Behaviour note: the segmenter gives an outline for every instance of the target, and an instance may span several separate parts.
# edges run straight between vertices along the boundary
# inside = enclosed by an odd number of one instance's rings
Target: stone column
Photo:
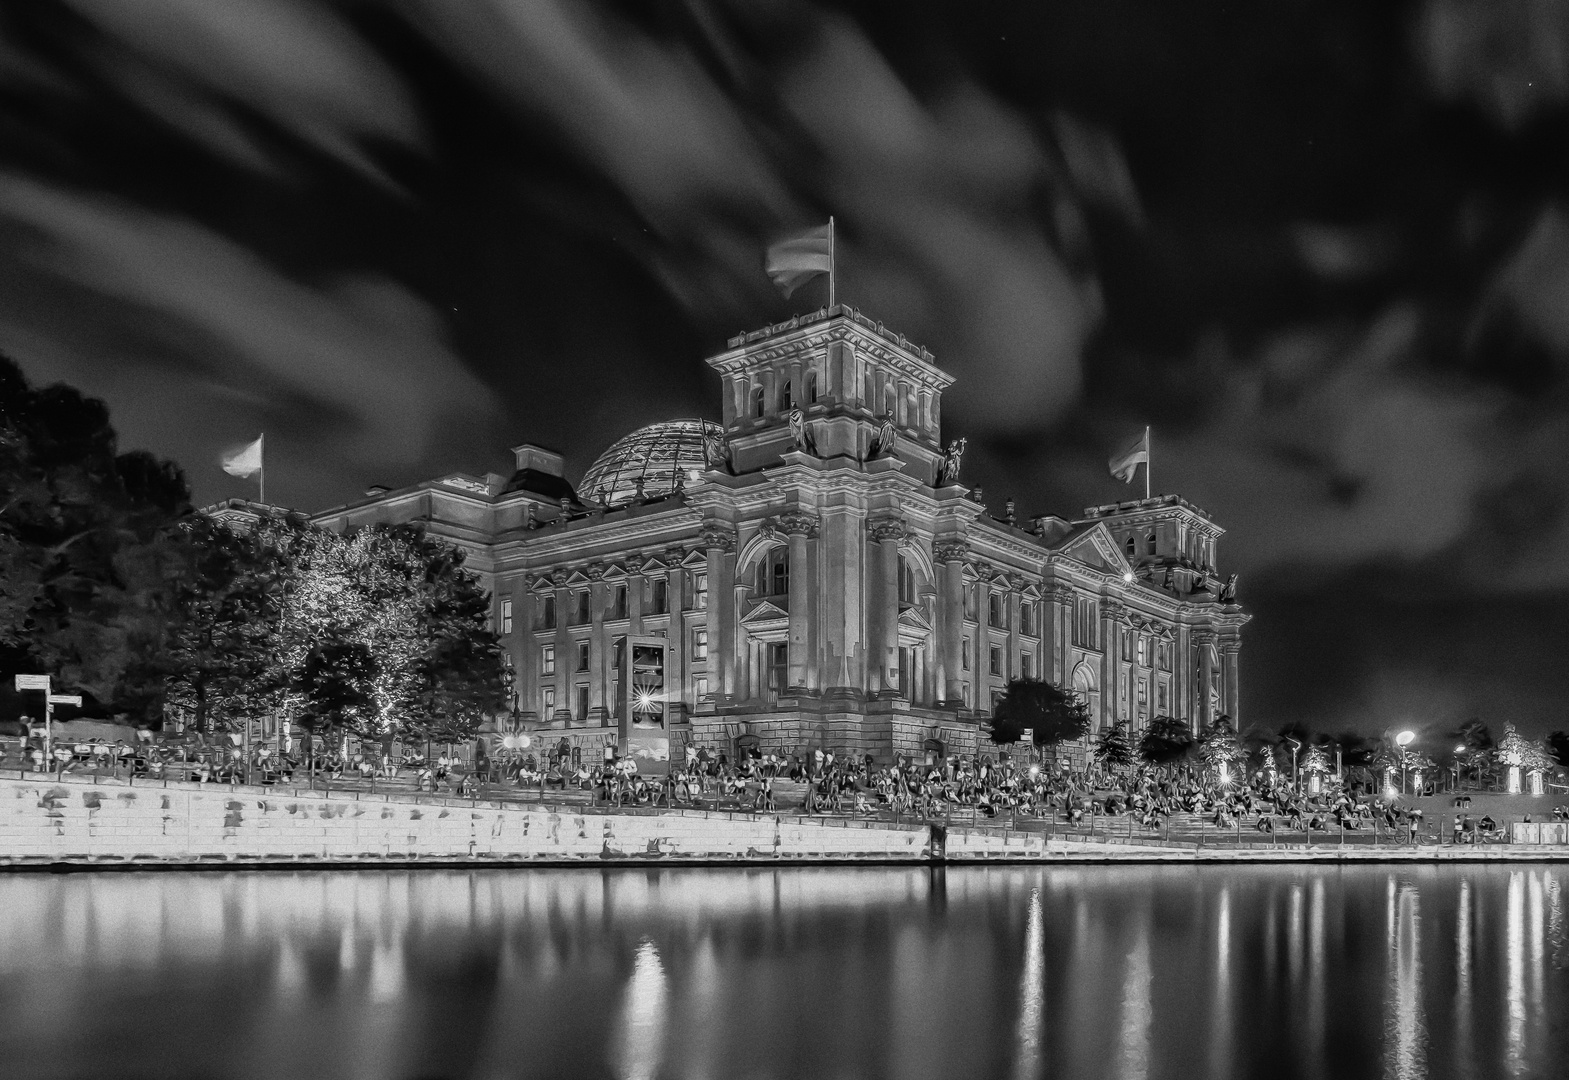
[[[1042,603],[1042,678],[1067,689],[1068,669],[1067,662],[1071,645],[1074,596],[1074,589],[1065,585],[1053,585],[1044,591]]]
[[[1101,624],[1103,652],[1102,689],[1102,712],[1112,724],[1119,718],[1121,672],[1120,635],[1125,608],[1120,602],[1103,597],[1101,601]]]
[[[1239,637],[1231,636],[1220,641],[1219,648],[1222,676],[1222,707],[1229,716],[1234,730],[1240,730],[1239,697],[1239,653],[1241,643]]]
[[[540,599],[533,589],[535,578],[525,574],[520,580],[515,628],[520,645],[515,673],[515,686],[519,700],[517,706],[520,712],[537,717],[540,698],[540,646],[535,633],[539,617]]]
[[[940,637],[938,655],[937,692],[946,705],[962,708],[962,637],[964,628],[963,567],[968,547],[962,539],[939,541],[934,547],[934,560],[940,568],[942,588],[938,622]]]
[[[1211,648],[1215,642],[1215,634],[1211,631],[1193,631],[1190,638],[1197,653],[1196,706],[1194,714],[1201,730],[1211,725],[1215,719],[1210,700],[1210,689],[1213,678],[1213,658]]]
[[[556,622],[555,639],[555,713],[548,719],[569,720],[571,713],[571,673],[574,659],[569,656],[572,644],[569,628],[572,615],[571,603],[572,591],[567,587],[568,571],[564,569],[556,569],[550,576],[555,589]]]
[[[648,595],[647,578],[641,570],[636,570],[629,575],[626,582],[627,587],[628,635],[643,635],[642,619]]]
[[[736,536],[734,527],[722,522],[711,522],[704,525],[701,542],[706,550],[709,605],[708,615],[710,690],[722,701],[732,701],[736,693],[737,653],[737,628],[735,589],[735,564]]]
[[[907,532],[904,520],[894,517],[881,517],[868,521],[868,538],[877,548],[869,562],[869,624],[875,677],[871,688],[876,691],[892,690],[896,684],[898,668],[898,558],[899,546]]]
[[[788,536],[790,571],[788,591],[789,621],[787,660],[787,687],[791,692],[816,687],[815,666],[811,661],[813,599],[816,593],[816,569],[809,557],[808,539],[815,537],[818,531],[818,519],[808,514],[796,512],[781,515],[777,522],[777,528]]]
[[[604,567],[596,564],[587,568],[586,572],[591,581],[590,588],[591,646],[589,696],[591,727],[594,722],[603,727],[610,722],[613,705],[609,681],[614,678],[609,651],[609,636],[605,628],[605,611],[608,601],[608,585],[603,581]]]
[[[1025,582],[1021,576],[1009,575],[1005,580],[1008,591],[1004,595],[1004,616],[1007,628],[1008,654],[1004,668],[1006,677],[1013,679],[1022,677],[1020,666],[1021,641],[1019,624],[1022,618],[1021,608],[1023,601],[1022,595]]]
[[[679,548],[673,548],[666,551],[664,556],[667,578],[666,594],[669,612],[668,631],[668,677],[680,690],[680,700],[684,703],[690,699],[695,703],[692,693],[692,677],[690,665],[690,645],[685,613],[684,571],[681,564],[686,552]]]

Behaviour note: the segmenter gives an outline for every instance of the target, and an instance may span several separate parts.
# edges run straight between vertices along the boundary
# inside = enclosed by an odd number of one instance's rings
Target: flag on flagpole
[[[767,249],[765,268],[775,285],[788,297],[798,288],[819,274],[828,273],[832,280],[833,264],[833,227],[831,219],[829,224],[774,244]]]
[[[1131,483],[1135,474],[1137,465],[1142,464],[1148,466],[1149,456],[1149,441],[1148,428],[1145,433],[1122,453],[1109,459],[1108,467],[1112,476],[1126,483]]]
[[[257,474],[263,469],[263,438],[259,436],[257,440],[224,454],[221,460],[221,466],[226,473],[240,477],[249,477]]]

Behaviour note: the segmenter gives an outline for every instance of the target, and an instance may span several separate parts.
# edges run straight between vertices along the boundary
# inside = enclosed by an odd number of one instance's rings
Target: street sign
[[[48,702],[53,705],[65,705],[80,706],[83,698],[79,695],[61,695],[51,694],[48,698]]]
[[[51,686],[51,677],[47,675],[17,674],[15,678],[15,687],[16,691],[35,690],[41,690],[48,692]]]

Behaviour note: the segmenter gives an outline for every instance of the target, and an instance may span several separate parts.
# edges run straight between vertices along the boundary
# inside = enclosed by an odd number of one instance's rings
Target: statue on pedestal
[[[875,459],[888,456],[892,453],[896,438],[896,428],[892,419],[885,419],[880,425],[870,448],[869,459]]]
[[[949,444],[939,467],[936,486],[942,487],[958,482],[962,457],[967,444],[967,438],[961,438]]]

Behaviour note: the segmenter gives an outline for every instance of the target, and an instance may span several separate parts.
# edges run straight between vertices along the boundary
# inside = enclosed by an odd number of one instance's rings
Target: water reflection
[[[1569,1056],[1569,964],[1565,963],[1563,889],[1569,869],[1531,868],[1105,868],[845,869],[23,876],[0,878],[0,1039],[8,1076],[417,1077],[535,1078],[920,1077],[1300,1077],[1547,1076]]]

